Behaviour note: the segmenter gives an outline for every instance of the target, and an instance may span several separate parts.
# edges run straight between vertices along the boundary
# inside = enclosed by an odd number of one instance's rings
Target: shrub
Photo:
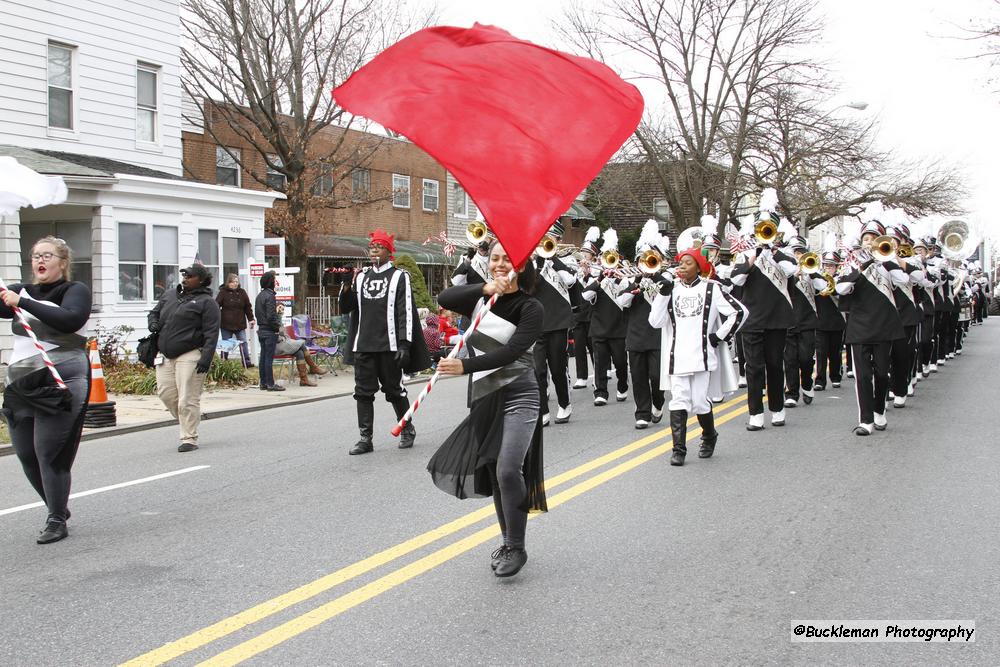
[[[111,327],[106,327],[99,323],[95,326],[95,337],[103,369],[111,368],[127,360],[128,356],[125,346],[125,342],[134,331],[133,327],[126,325],[119,325]]]
[[[397,256],[394,263],[398,267],[407,271],[410,275],[410,281],[417,308],[427,308],[432,311],[436,310],[434,303],[428,292],[425,279],[421,271],[413,258],[408,255],[402,254]]]
[[[112,366],[105,368],[105,379],[108,391],[115,394],[148,395],[156,395],[156,382],[155,369],[146,368],[142,363],[121,361]],[[239,387],[259,383],[259,378],[253,370],[244,369],[241,362],[235,359],[224,360],[215,357],[206,379],[205,389]]]

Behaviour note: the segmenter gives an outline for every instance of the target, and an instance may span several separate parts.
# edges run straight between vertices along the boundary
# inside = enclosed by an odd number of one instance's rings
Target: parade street
[[[288,665],[866,664],[996,665],[1000,654],[1000,542],[995,525],[1000,493],[997,417],[1000,317],[972,329],[963,353],[923,382],[903,410],[888,409],[889,430],[862,439],[851,434],[857,420],[853,381],[817,394],[814,405],[788,410],[787,427],[747,433],[744,394],[715,407],[721,435],[714,459],[689,457],[684,468],[669,467],[669,426],[634,431],[631,400],[594,408],[589,388],[573,390],[573,419],[545,429],[545,464],[550,511],[528,521],[526,568],[511,580],[496,579],[488,565],[499,538],[489,499],[459,501],[433,487],[424,466],[434,449],[465,415],[465,379],[440,382],[416,417],[416,447],[399,451],[389,433],[391,407],[377,400],[374,454],[347,456],[357,436],[354,403],[350,397],[206,421],[197,453],[178,454],[176,426],[84,442],[75,463],[70,538],[42,548],[33,540],[46,515],[26,481],[14,456],[0,458],[1,665],[225,664]],[[789,623],[795,619],[970,619],[976,622],[975,643],[792,643]],[[697,452],[697,421],[691,420],[689,441]]]

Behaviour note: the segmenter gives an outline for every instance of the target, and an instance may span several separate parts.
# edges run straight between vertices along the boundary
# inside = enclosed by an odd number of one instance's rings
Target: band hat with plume
[[[894,208],[884,209],[881,221],[885,225],[886,233],[901,241],[910,241],[910,231],[907,224],[909,220],[905,213],[902,209]]]
[[[591,226],[586,233],[584,242],[581,246],[581,250],[588,252],[594,255],[598,255],[599,249],[597,243],[600,238],[600,229],[596,226]]]
[[[797,234],[797,228],[786,218],[780,218],[778,226],[778,231],[779,237],[783,239],[787,245]]]
[[[885,216],[885,211],[881,200],[867,203],[861,218],[863,225],[860,233],[860,237],[866,234],[874,234],[878,236],[885,234],[885,226],[881,219]]]
[[[618,251],[618,236],[616,231],[612,228],[608,228],[603,235],[603,243],[600,252],[602,253],[613,250]]]
[[[662,234],[658,240],[656,246],[660,253],[663,257],[667,257],[670,250],[670,246],[671,242],[669,236]]]
[[[832,232],[828,232],[824,235],[823,242],[823,247],[822,260],[824,263],[839,264],[842,258],[837,248],[837,236]]]
[[[862,226],[861,222],[854,218],[850,217],[845,219],[843,223],[843,245],[849,248],[857,247],[860,241]]]
[[[653,219],[649,219],[644,224],[636,244],[635,249],[636,257],[645,250],[657,248],[656,247],[661,235],[659,229],[659,225],[657,221]]]
[[[721,248],[721,240],[718,234],[718,229],[719,221],[714,215],[703,215],[701,218],[701,228],[703,232],[702,247],[708,249],[717,249]]]
[[[563,238],[564,232],[564,225],[560,220],[556,220],[550,228],[549,233],[559,239]]]
[[[775,188],[765,188],[762,192],[760,197],[759,204],[758,220],[770,220],[776,224],[779,224],[780,218],[777,212],[778,206],[778,196]]]

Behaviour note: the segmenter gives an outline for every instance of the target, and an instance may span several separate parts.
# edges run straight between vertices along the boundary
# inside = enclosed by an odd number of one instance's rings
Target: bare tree
[[[341,189],[322,186],[345,176],[354,168],[365,165],[378,147],[378,139],[359,139],[349,131],[353,120],[332,101],[331,90],[384,48],[433,20],[436,10],[415,8],[401,0],[182,0],[182,26],[186,44],[182,50],[183,90],[192,100],[204,100],[203,117],[189,120],[204,123],[205,131],[224,148],[235,138],[253,148],[252,155],[230,151],[230,155],[258,182],[278,187],[287,197],[283,206],[268,214],[268,232],[285,238],[288,259],[293,263],[305,265],[311,210],[319,206],[336,208],[364,203],[340,197]],[[283,184],[269,183],[267,170],[282,175]],[[304,272],[298,274],[296,287],[301,291]],[[321,187],[313,187],[318,177]]]
[[[748,133],[767,88],[800,77],[806,80],[819,66],[815,63],[796,57],[796,48],[817,38],[821,29],[812,0],[613,0],[596,10],[577,6],[568,9],[559,32],[580,51],[607,60],[611,57],[635,78],[653,83],[663,93],[665,113],[660,119],[650,113],[637,130],[632,151],[657,177],[679,229],[699,223],[706,201],[716,202],[720,219],[727,219],[742,185],[741,171]]]
[[[892,152],[876,147],[877,121],[852,119],[835,115],[837,108],[823,113],[820,100],[808,88],[800,85],[770,86],[762,97],[764,111],[756,115],[744,137],[743,173],[750,187],[757,191],[765,187],[774,187],[777,191],[782,212],[805,230],[838,216],[854,214],[867,203],[881,200],[885,205],[903,209],[911,216],[918,217],[933,214],[956,214],[961,212],[960,202],[966,194],[961,170],[943,164],[901,160]]]

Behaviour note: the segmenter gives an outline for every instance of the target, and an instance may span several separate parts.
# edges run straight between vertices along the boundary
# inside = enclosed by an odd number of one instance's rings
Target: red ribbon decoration
[[[522,266],[555,220],[564,213],[640,123],[644,102],[638,90],[601,63],[519,40],[500,28],[477,24],[471,29],[441,26],[422,30],[389,47],[333,91],[335,102],[352,113],[366,117],[411,139],[452,173],[475,202],[516,267]]]

